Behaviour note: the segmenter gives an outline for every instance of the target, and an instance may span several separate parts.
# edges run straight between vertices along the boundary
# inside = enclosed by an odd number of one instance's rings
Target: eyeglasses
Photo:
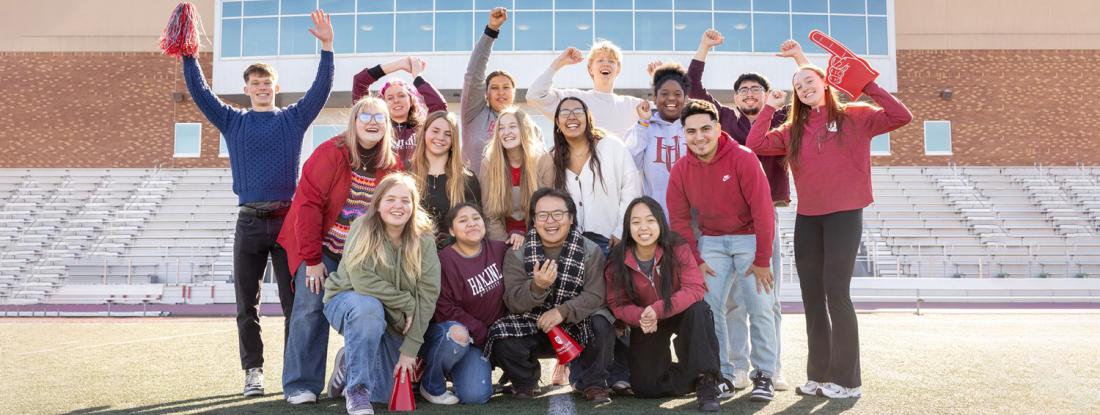
[[[537,212],[535,216],[536,221],[541,222],[546,222],[551,217],[555,222],[559,222],[563,220],[568,211],[564,210],[555,210],[557,211],[543,212]]]
[[[558,112],[557,117],[564,119],[569,117],[569,115],[573,115],[575,118],[580,119],[585,117],[585,110],[582,108],[578,108],[571,110],[567,109],[563,109]]]
[[[751,87],[743,87],[738,89],[737,92],[740,95],[757,94],[763,93],[765,91],[763,87],[759,86],[755,86]]]
[[[357,115],[357,119],[363,123],[369,123],[373,119],[375,122],[380,124],[385,122],[386,118],[386,113],[374,113],[362,112]]]

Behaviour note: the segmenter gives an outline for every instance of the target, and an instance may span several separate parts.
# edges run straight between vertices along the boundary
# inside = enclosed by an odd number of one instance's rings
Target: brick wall
[[[1030,165],[1034,163],[1069,165],[1079,162],[1100,166],[1100,110],[1095,102],[1100,96],[1100,81],[1094,68],[1100,68],[1100,50],[989,50],[899,50],[898,59],[899,96],[917,116],[915,122],[891,134],[891,155],[872,157],[877,165],[941,165],[953,162],[962,165]],[[228,167],[227,159],[218,157],[218,131],[205,120],[186,95],[180,65],[176,60],[154,53],[48,53],[0,52],[0,167],[151,167],[161,163],[167,167]],[[201,158],[172,158],[175,122],[204,122]],[[924,156],[923,120],[948,120],[952,121],[953,156]],[[211,54],[199,56],[205,73],[211,74]],[[950,101],[942,100],[939,92],[948,87],[954,92]],[[183,102],[174,102],[172,92],[183,92]]]

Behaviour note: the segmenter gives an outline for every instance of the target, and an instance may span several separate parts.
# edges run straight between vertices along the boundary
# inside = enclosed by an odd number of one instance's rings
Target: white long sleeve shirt
[[[561,99],[568,97],[576,97],[582,100],[589,108],[595,125],[616,137],[624,137],[638,120],[636,107],[644,100],[633,96],[601,92],[594,90],[583,90],[572,88],[553,88],[553,81],[556,71],[552,67],[548,67],[529,87],[526,94],[526,100],[528,104],[553,122],[556,118],[555,110]]]
[[[609,238],[613,236],[621,239],[623,231],[622,225],[626,210],[630,202],[641,195],[641,177],[630,154],[619,138],[609,136],[597,141],[596,149],[603,178],[602,183],[589,162],[585,163],[580,175],[566,169],[566,189],[577,205],[577,215],[576,222],[581,232],[593,232]],[[539,166],[540,186],[552,187],[554,174],[553,153],[547,153],[540,159]]]

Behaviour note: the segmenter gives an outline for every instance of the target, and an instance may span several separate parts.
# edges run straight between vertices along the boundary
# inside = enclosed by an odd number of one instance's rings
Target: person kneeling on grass
[[[345,372],[346,385],[330,385],[330,394],[346,396],[346,408],[349,415],[373,414],[372,402],[388,402],[394,383],[394,377],[402,371],[412,374],[430,320],[434,312],[440,288],[440,266],[434,239],[434,229],[428,216],[421,206],[414,179],[406,173],[392,173],[384,178],[376,189],[376,198],[365,213],[353,222],[348,235],[345,253],[336,272],[331,274],[325,284],[324,313],[333,328],[345,337],[344,361],[335,370]]]
[[[712,312],[703,299],[706,292],[706,284],[689,245],[670,229],[661,205],[651,197],[643,196],[630,202],[623,226],[625,232],[623,243],[613,248],[605,274],[608,302],[615,317],[631,325],[629,357],[630,380],[635,396],[643,398],[678,397],[695,391],[699,409],[708,412],[720,411],[717,381],[721,377],[718,357],[718,342],[714,330]],[[669,345],[670,337],[675,334],[677,338],[672,342],[679,360],[673,364]]]
[[[492,394],[492,367],[480,350],[488,338],[489,326],[504,314],[502,268],[508,246],[505,242],[486,240],[486,226],[480,209],[474,204],[466,202],[457,205],[444,215],[441,227],[448,229],[455,243],[439,251],[442,274],[442,288],[436,307],[433,322],[428,329],[423,354],[425,370],[420,382],[420,394],[430,402],[438,404],[484,404]],[[447,378],[452,379],[454,394],[446,389]]]
[[[509,252],[504,258],[504,302],[511,313],[491,325],[486,351],[514,384],[515,398],[533,399],[541,372],[538,358],[556,356],[546,333],[559,325],[584,349],[579,357],[583,374],[578,385],[587,400],[597,403],[610,402],[607,386],[608,368],[611,362],[615,334],[605,307],[605,283],[602,274],[605,260],[598,245],[582,236],[574,221],[578,210],[569,194],[560,190],[545,188],[534,192],[529,211],[529,229],[524,240],[522,254],[518,251]]]

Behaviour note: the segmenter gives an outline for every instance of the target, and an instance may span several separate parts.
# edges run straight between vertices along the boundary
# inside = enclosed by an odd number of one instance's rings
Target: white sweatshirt
[[[609,238],[613,236],[621,239],[623,230],[622,225],[626,210],[630,202],[641,195],[640,175],[631,156],[618,137],[608,136],[596,142],[596,151],[599,158],[603,181],[597,177],[590,163],[586,162],[579,176],[566,168],[566,189],[577,205],[577,215],[576,222],[581,232],[593,232]],[[540,186],[553,188],[554,169],[552,152],[544,155],[540,160],[538,169]]]
[[[561,89],[553,87],[553,79],[556,72],[552,67],[548,67],[529,87],[526,94],[526,100],[529,105],[545,116],[553,123],[556,119],[555,111],[561,99],[568,97],[576,97],[581,99],[589,108],[596,126],[617,137],[624,137],[638,120],[636,107],[644,100],[633,96],[570,88]]]
[[[664,209],[667,217],[666,194],[671,168],[679,159],[688,155],[689,151],[680,121],[669,122],[662,119],[658,112],[654,110],[648,126],[637,123],[625,137],[625,144],[641,174],[643,193],[657,200]]]

